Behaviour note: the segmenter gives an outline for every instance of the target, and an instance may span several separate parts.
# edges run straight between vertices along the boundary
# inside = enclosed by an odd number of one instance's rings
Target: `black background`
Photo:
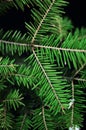
[[[86,27],[86,1],[84,0],[67,0],[69,3],[69,5],[65,8],[66,14],[72,21],[73,25],[76,27],[82,28],[80,27],[83,27],[81,26]]]
[[[26,6],[24,12],[21,11],[21,9],[18,10],[14,8],[8,11],[6,15],[2,16],[0,16],[0,28],[4,28],[6,30],[10,29],[21,30],[24,34],[26,31],[24,21],[28,21],[27,22],[31,20],[30,17],[30,8],[29,10]],[[78,28],[85,27],[86,27],[86,13],[85,13],[86,11],[85,0],[67,0],[69,3],[70,4],[66,7],[64,9],[66,13],[65,15],[69,17],[72,21],[73,24],[75,28],[78,27]]]

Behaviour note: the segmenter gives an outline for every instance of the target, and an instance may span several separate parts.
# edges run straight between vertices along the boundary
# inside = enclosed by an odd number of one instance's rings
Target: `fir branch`
[[[72,107],[71,120],[71,125],[73,128],[74,118],[74,103],[73,102]],[[72,99],[74,99],[74,84],[72,80]]]
[[[6,122],[6,114],[7,112],[6,103],[4,103],[4,115],[3,122]]]
[[[75,73],[73,77],[75,77],[86,65],[86,63],[84,63]]]
[[[49,130],[48,129],[45,117],[44,106],[42,106],[42,108],[43,120],[45,128],[45,130]]]
[[[44,15],[37,28],[31,41],[32,45],[34,43],[36,36],[38,33],[42,25],[42,24],[46,17],[48,13],[51,9],[55,1],[56,0],[52,0],[52,1],[49,7],[46,11]]]
[[[33,47],[38,48],[42,48],[55,50],[64,51],[75,52],[79,52],[86,53],[86,50],[81,49],[83,50],[79,49],[75,49],[67,48],[61,48],[49,46],[37,45],[33,45]]]
[[[61,20],[58,20],[61,18],[56,19],[56,20],[58,24],[58,28],[61,39],[60,37],[60,44],[59,42],[58,46],[61,46],[62,42],[62,33],[63,35],[62,31],[64,31],[62,29]]]
[[[16,73],[18,74],[13,73],[9,73],[4,77],[12,84],[14,84],[14,80],[13,80],[14,78],[19,87],[23,82],[24,87],[25,86],[27,86],[28,89],[29,85],[30,84],[34,82],[32,80],[35,78],[33,76],[24,74]],[[9,78],[10,78],[10,79],[9,80]],[[11,78],[12,78],[12,79],[11,80]]]
[[[15,69],[15,66],[13,64],[7,65],[5,64],[6,65],[1,64],[3,65],[0,65],[0,67],[12,68]]]
[[[84,36],[79,36],[78,40],[81,40],[86,38],[86,35],[82,35]]]
[[[3,43],[13,45],[22,46],[27,47],[31,45],[25,43],[13,42],[4,40],[0,40],[0,43]]]
[[[74,99],[74,84],[72,80],[72,99]]]
[[[86,79],[80,78],[75,77],[77,78],[70,77],[64,76],[62,77],[66,79],[69,81],[73,81],[74,80],[79,81],[86,82]]]
[[[53,94],[54,94],[56,99],[61,107],[63,113],[65,114],[64,108],[57,94],[56,93],[56,92],[50,80],[45,71],[38,58],[33,48],[32,50],[34,55],[36,59],[36,60],[40,67],[48,82],[52,90]]]
[[[28,79],[32,77],[33,76],[29,76],[24,74],[15,73],[17,74],[14,73],[8,74],[10,76],[20,77],[24,78],[28,78]]]
[[[22,101],[24,98],[22,95],[22,94],[19,93],[19,90],[12,90],[14,91],[11,90],[7,96],[6,99],[3,100],[3,104],[4,102],[9,110],[11,110],[9,109],[13,107],[15,111],[20,105],[26,106],[25,105]]]
[[[81,81],[82,82],[86,82],[86,79],[78,78],[74,78],[74,80]]]
[[[27,115],[27,113],[25,113],[22,121],[21,124],[20,130],[24,129],[23,128],[24,123]]]

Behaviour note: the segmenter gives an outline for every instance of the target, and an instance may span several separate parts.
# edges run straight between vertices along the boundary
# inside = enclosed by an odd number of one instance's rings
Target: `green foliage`
[[[8,111],[7,113],[6,107],[2,104],[0,104],[0,129],[6,129],[7,130],[12,129],[13,122],[12,118],[13,120],[13,115]]]
[[[2,33],[4,34],[0,36],[0,37],[2,40],[0,42],[0,50],[1,48],[3,55],[5,53],[9,53],[9,52],[13,55],[16,53],[18,53],[18,55],[22,55],[24,52],[28,52],[28,51],[30,47],[28,45],[30,41],[29,40],[29,36],[27,36],[27,34],[22,35],[21,32],[15,31],[16,32],[11,31],[7,31],[5,34],[1,29],[1,33]]]
[[[43,108],[36,109],[34,112],[32,122],[33,120],[33,127],[34,125],[33,130],[39,129],[38,130],[50,129],[48,130],[55,130],[56,126],[55,127],[56,123],[55,125],[54,120],[50,113],[49,108],[44,108],[44,106],[41,107]]]
[[[12,92],[13,91],[9,92],[9,93],[6,98],[3,102],[7,105],[8,109],[11,109],[12,107],[16,110],[20,105],[24,105],[21,101],[23,98],[21,93],[19,96],[19,90],[15,90]]]
[[[32,125],[32,121],[31,120],[27,114],[26,112],[23,116],[22,113],[16,120],[16,125],[15,123],[16,127],[15,126],[16,130],[20,130],[18,129],[22,130],[26,130],[30,129]]]
[[[68,18],[63,18],[63,12],[64,14],[63,6],[66,6],[68,3],[64,0],[22,0],[20,1],[16,0],[6,1],[0,1],[0,15],[5,14],[9,9],[14,8],[21,8],[22,11],[24,11],[25,6],[28,6],[31,12],[32,21],[27,22],[27,24],[25,20],[25,25],[27,29],[27,33],[23,34],[19,31],[9,30],[5,32],[3,29],[0,29],[0,130],[31,130],[29,129],[38,130],[57,130],[55,129],[62,130],[69,129],[69,127],[75,127],[77,126],[82,127],[84,118],[83,116],[85,112],[86,107],[85,106],[86,101],[85,100],[85,94],[86,84],[85,86],[86,78],[86,39],[85,37],[86,29],[81,28],[81,30],[77,29],[72,33],[73,26]],[[5,4],[4,8],[1,7]]]

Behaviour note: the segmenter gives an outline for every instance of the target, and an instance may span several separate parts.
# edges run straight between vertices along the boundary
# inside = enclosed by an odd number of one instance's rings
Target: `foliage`
[[[14,8],[21,9],[23,12],[26,5],[31,12],[31,16],[32,20],[28,24],[25,20],[25,25],[28,31],[24,34],[17,30],[16,31],[12,30],[5,31],[1,27],[0,34],[0,130],[4,129],[5,130],[31,130],[29,129],[38,130],[62,130],[71,128],[75,130],[76,126],[82,127],[84,118],[83,116],[85,113],[85,95],[86,69],[86,43],[85,34],[86,30],[85,28],[77,29],[73,31],[73,26],[71,22],[68,18],[63,18],[63,12],[64,14],[63,6],[67,6],[67,2],[64,0],[20,0],[22,1],[14,0],[8,0],[4,1],[0,0],[0,15],[6,15],[6,13],[9,9]],[[4,8],[1,7],[5,4]]]

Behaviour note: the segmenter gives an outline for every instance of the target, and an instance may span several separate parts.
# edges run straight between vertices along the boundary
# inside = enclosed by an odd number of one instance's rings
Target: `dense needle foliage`
[[[27,15],[32,19],[28,22],[24,21],[27,32],[22,34],[21,31],[16,30],[10,30],[6,31],[0,27],[0,130],[63,130],[67,129],[72,130],[79,130],[80,127],[83,127],[83,123],[86,106],[85,108],[86,101],[85,103],[86,77],[86,35],[85,37],[86,30],[85,28],[77,29],[73,29],[73,26],[68,18],[62,16],[64,12],[63,7],[69,4],[64,0],[0,0],[0,16],[6,15],[8,11],[13,8],[17,9],[21,9],[23,12],[26,6],[31,14]]]

